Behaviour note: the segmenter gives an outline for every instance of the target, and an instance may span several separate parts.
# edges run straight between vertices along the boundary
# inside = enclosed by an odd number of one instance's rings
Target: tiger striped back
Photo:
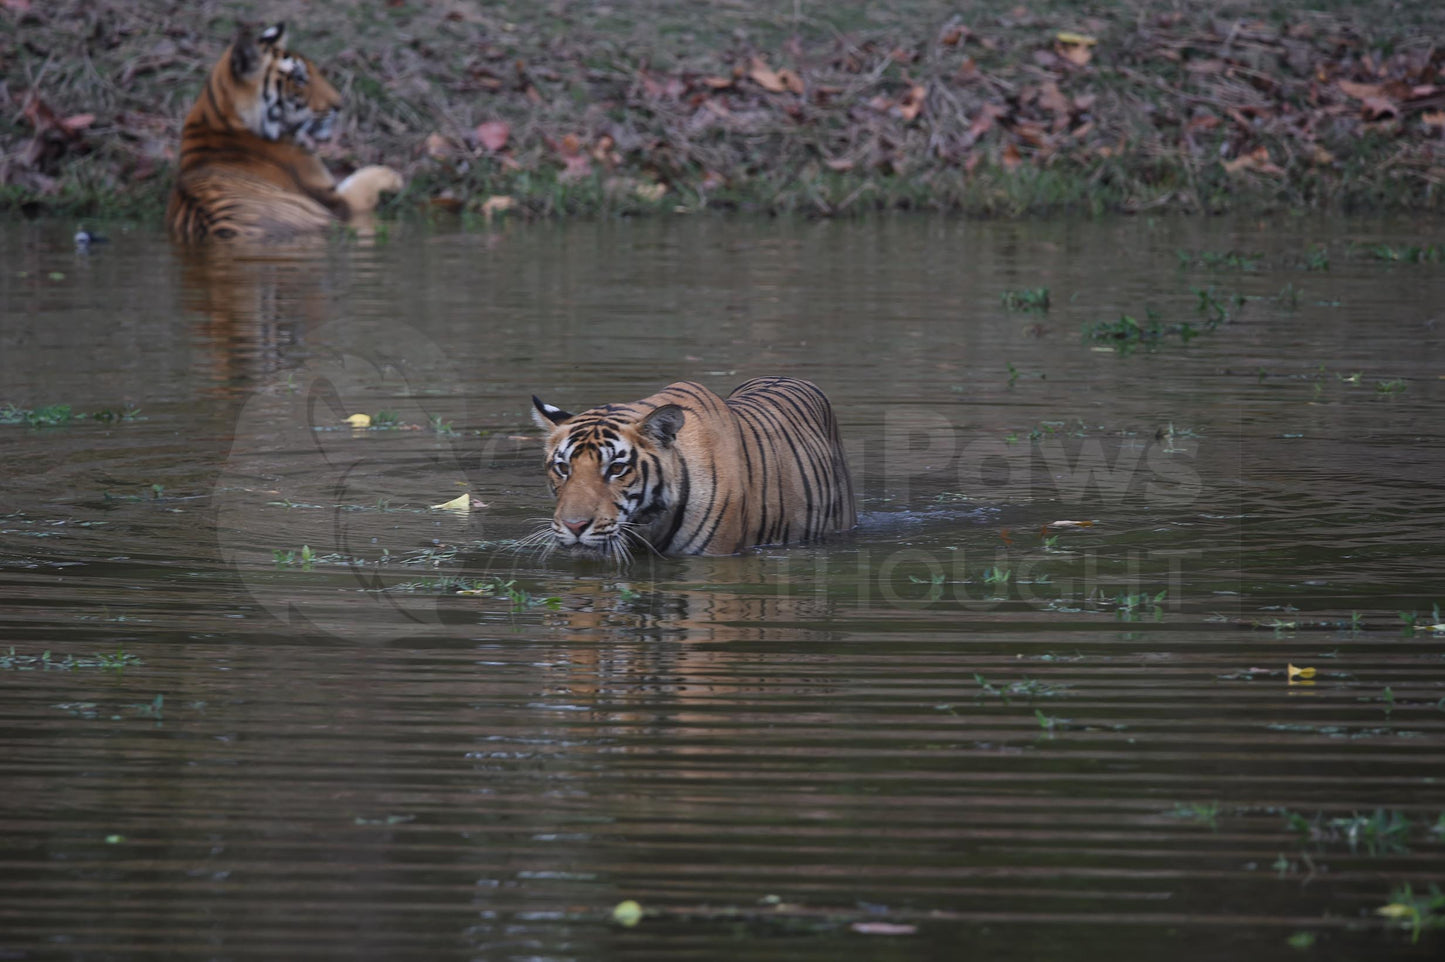
[[[747,381],[724,400],[700,384],[680,381],[641,401],[598,407],[575,416],[534,398],[536,421],[547,430],[547,475],[558,503],[548,532],[552,546],[580,548],[623,560],[635,544],[668,554],[733,554],[753,546],[813,541],[851,528],[857,523],[852,484],[831,406],[823,393],[811,382],[785,377],[764,377]]]
[[[243,29],[210,71],[206,86],[188,114],[182,129],[177,180],[168,204],[165,222],[174,238],[189,242],[211,239],[265,239],[314,232],[374,209],[383,191],[401,189],[401,176],[388,167],[366,166],[338,185],[311,146],[329,138],[341,97],[311,61],[286,49],[284,24],[276,24],[254,38]]]

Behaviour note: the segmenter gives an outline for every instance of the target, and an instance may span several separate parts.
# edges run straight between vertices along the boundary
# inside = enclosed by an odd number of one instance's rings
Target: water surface
[[[0,231],[0,405],[119,416],[0,426],[0,954],[7,958],[469,957],[486,959],[997,958],[1282,957],[1290,937],[1314,938],[1311,957],[1435,957],[1440,937],[1387,930],[1376,908],[1445,881],[1438,819],[1445,810],[1445,650],[1437,636],[1445,494],[1440,371],[1445,267],[1377,258],[1442,240],[1429,224],[1201,219],[989,224],[901,217],[849,223],[706,219],[500,227],[483,233],[396,228],[375,243],[342,240],[231,257],[186,257],[149,230],[110,227],[111,243],[80,255],[65,223],[12,224]],[[530,396],[570,409],[641,397],[684,377],[724,391],[752,376],[810,377],[834,398],[860,491],[860,529],[828,544],[715,559],[639,559],[623,570],[514,546],[550,514]],[[1156,345],[1086,340],[1084,327],[1126,316],[1164,327]],[[1049,311],[1009,310],[1005,292],[1048,287]],[[609,921],[625,898],[649,913],[634,929]],[[463,513],[430,508],[467,491],[484,505]],[[342,419],[361,411],[392,425],[353,430]]]

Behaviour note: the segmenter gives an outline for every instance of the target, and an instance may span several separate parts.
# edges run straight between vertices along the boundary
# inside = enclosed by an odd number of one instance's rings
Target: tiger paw
[[[371,165],[359,169],[343,180],[335,190],[346,200],[352,214],[371,212],[378,204],[381,193],[400,191],[405,185],[401,175],[389,166]]]

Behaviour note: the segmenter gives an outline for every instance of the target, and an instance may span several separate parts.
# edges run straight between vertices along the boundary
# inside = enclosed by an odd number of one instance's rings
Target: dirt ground
[[[717,208],[830,216],[881,209],[927,209],[986,215],[1163,210],[1439,210],[1445,181],[1445,5],[1417,3],[1223,4],[1213,9],[1162,0],[1108,3],[768,2],[677,0],[511,3],[406,0],[306,3],[0,1],[0,206],[13,213],[158,218],[172,175],[180,124],[207,71],[241,25],[287,21],[292,46],[315,60],[347,99],[346,116],[323,153],[338,176],[365,163],[388,163],[404,172],[409,186],[382,209],[391,215],[486,217],[620,214]]]

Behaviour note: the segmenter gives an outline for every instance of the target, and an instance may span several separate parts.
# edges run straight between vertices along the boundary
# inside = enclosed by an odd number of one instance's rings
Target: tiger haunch
[[[811,382],[787,377],[760,377],[744,383],[724,400],[696,382],[678,382],[638,402],[605,405],[574,415],[534,398],[534,420],[548,432],[546,470],[557,504],[550,528],[555,546],[582,548],[619,559],[627,555],[631,544],[644,544],[662,554],[728,555],[751,547],[811,541],[852,528],[857,523],[852,484],[831,407],[825,395]]]
[[[388,166],[364,166],[338,185],[311,147],[328,138],[342,98],[308,58],[286,50],[284,24],[276,24],[254,38],[244,29],[212,68],[204,90],[188,114],[182,130],[177,181],[168,205],[165,222],[175,239],[191,242],[212,238],[262,240],[315,232],[372,212],[384,192],[400,190],[403,178]]]

